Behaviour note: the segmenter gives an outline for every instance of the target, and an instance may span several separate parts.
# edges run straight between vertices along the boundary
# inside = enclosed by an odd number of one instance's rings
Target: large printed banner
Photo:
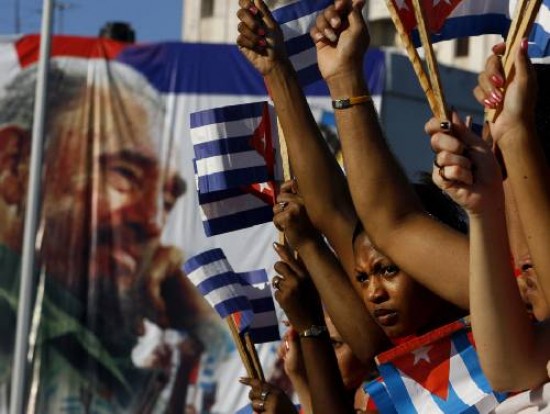
[[[277,238],[273,225],[266,224],[207,239],[203,229],[194,181],[193,150],[190,138],[190,113],[222,106],[268,99],[263,82],[234,46],[171,43],[129,46],[106,40],[58,36],[53,42],[44,163],[42,205],[37,243],[39,258],[30,344],[33,363],[28,375],[28,413],[233,413],[245,404],[247,392],[236,380],[244,373],[224,325],[183,273],[183,261],[210,248],[222,248],[237,273],[264,268],[271,279],[275,258],[270,244]],[[23,224],[29,163],[39,37],[26,36],[0,42],[0,413],[7,413],[14,341]],[[318,82],[306,88],[317,119],[330,119],[330,103],[323,85]],[[367,61],[374,91],[381,92],[384,78],[384,54],[374,50]],[[275,345],[266,345],[259,351],[266,373],[270,375]]]

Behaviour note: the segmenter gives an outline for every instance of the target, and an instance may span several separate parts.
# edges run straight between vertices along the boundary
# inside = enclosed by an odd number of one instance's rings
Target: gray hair
[[[127,65],[114,61],[78,59],[74,58],[64,58],[51,61],[48,77],[49,85],[49,90],[47,98],[47,126],[51,125],[58,114],[68,107],[80,97],[88,87],[104,88],[116,96],[122,91],[129,92],[146,112],[149,134],[152,138],[159,137],[154,144],[158,153],[161,147],[162,128],[165,108],[164,101],[160,93],[151,86],[145,77]],[[30,131],[32,129],[37,71],[37,66],[33,65],[17,74],[14,78],[6,87],[0,103],[0,125],[12,124]]]

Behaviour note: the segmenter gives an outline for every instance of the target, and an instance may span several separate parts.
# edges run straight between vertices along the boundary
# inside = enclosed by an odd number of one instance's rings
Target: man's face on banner
[[[47,274],[60,282],[78,297],[92,299],[87,306],[100,312],[120,314],[122,323],[135,323],[137,309],[141,305],[136,297],[139,275],[146,276],[159,243],[160,232],[166,214],[181,191],[181,187],[169,184],[176,182],[175,175],[162,177],[162,169],[154,149],[149,116],[139,99],[130,91],[119,90],[109,93],[105,90],[96,90],[93,97],[84,92],[55,115],[49,129],[49,142],[46,158],[45,193],[43,223],[42,255]]]

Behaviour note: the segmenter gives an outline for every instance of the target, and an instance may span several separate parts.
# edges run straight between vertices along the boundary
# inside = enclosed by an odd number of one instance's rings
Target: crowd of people
[[[274,224],[285,236],[288,246],[273,245],[280,257],[272,283],[276,299],[286,313],[291,327],[282,344],[285,364],[304,413],[378,413],[360,384],[378,376],[375,355],[468,315],[482,371],[495,393],[515,393],[535,389],[549,381],[550,330],[545,321],[550,315],[550,256],[546,251],[550,225],[550,176],[536,116],[536,76],[527,54],[527,40],[523,41],[514,61],[514,75],[505,80],[501,59],[506,45],[495,45],[473,93],[483,108],[501,111],[495,122],[486,124],[481,137],[471,131],[471,118],[452,112],[450,125],[432,117],[425,125],[434,152],[433,171],[417,183],[411,183],[389,148],[364,78],[363,59],[369,45],[369,32],[362,15],[363,0],[337,0],[319,15],[310,33],[316,47],[319,69],[329,88],[342,147],[346,176],[331,152],[317,126],[285,50],[282,33],[263,0],[240,0],[237,46],[264,78],[274,103],[287,144],[293,179],[283,184],[274,209]],[[292,398],[273,385],[245,377],[240,381],[251,387],[250,398],[255,412],[297,413]]]

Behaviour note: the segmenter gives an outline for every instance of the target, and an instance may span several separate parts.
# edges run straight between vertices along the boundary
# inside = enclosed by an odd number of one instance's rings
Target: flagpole
[[[23,244],[22,260],[14,355],[11,383],[10,402],[10,414],[20,414],[24,412],[24,403],[28,365],[27,361],[29,329],[32,312],[33,285],[35,262],[36,236],[40,205],[44,132],[45,127],[48,75],[53,17],[53,0],[43,0],[43,8],[40,49],[40,53],[35,96],[33,130],[28,189]]]

